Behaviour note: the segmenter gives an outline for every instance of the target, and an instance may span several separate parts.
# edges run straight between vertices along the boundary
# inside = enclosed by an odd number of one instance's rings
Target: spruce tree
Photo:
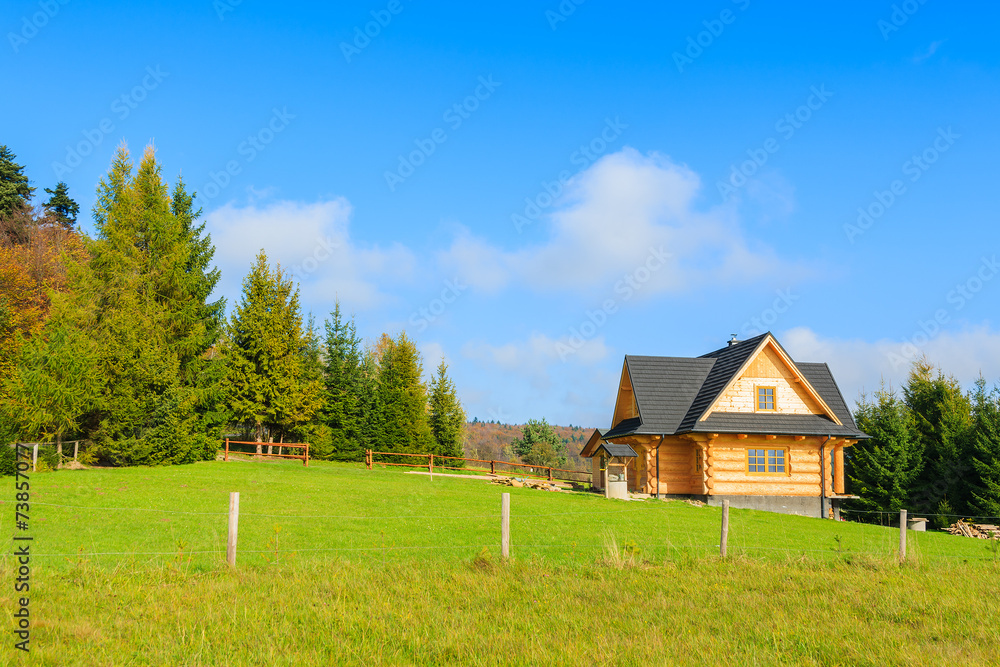
[[[429,401],[430,407],[430,425],[436,444],[434,453],[445,456],[462,457],[465,438],[464,430],[466,418],[464,411],[458,398],[455,386],[447,374],[447,365],[443,358],[437,368],[437,374],[431,380]]]
[[[344,322],[338,300],[329,320],[325,324],[326,334],[324,342],[324,420],[330,431],[333,459],[341,461],[361,461],[364,457],[363,435],[361,425],[364,418],[362,410],[366,397],[363,387],[364,373],[360,346],[361,342],[357,335],[355,321]]]
[[[422,381],[422,366],[419,353],[411,339],[403,332],[395,339],[391,339],[385,333],[379,343],[378,373],[375,420],[380,430],[372,449],[391,452],[430,453],[434,450],[434,440],[428,421],[426,388]]]
[[[985,516],[1000,517],[1000,390],[995,389],[991,394],[985,390],[985,381],[980,377],[973,393],[975,426],[971,450],[971,459],[975,474],[970,477],[970,509],[972,513]]]
[[[44,191],[52,196],[42,205],[48,214],[65,227],[70,229],[76,224],[77,216],[79,212],[79,206],[73,199],[69,197],[67,184],[64,182],[59,182],[54,190],[45,187]]]
[[[0,217],[9,216],[17,210],[28,206],[34,190],[29,184],[27,176],[23,173],[24,167],[16,163],[16,155],[5,145],[0,145]]]
[[[956,379],[946,377],[924,359],[913,363],[907,383],[903,387],[904,402],[913,417],[915,429],[923,451],[924,468],[914,483],[911,510],[926,513],[939,513],[941,506],[964,512],[969,500],[966,479],[972,471],[968,450],[973,429],[972,406]]]
[[[307,342],[303,331],[298,292],[291,279],[279,266],[272,271],[263,249],[243,282],[242,296],[231,317],[223,349],[226,365],[226,375],[223,383],[227,402],[234,419],[248,427],[256,441],[263,442],[265,437],[276,441],[285,433],[292,432],[308,423],[320,407],[320,383],[318,378],[310,377],[306,362]]]
[[[851,503],[855,509],[896,513],[910,505],[913,486],[923,467],[923,449],[911,414],[904,403],[890,390],[883,386],[875,395],[873,403],[862,397],[855,416],[858,427],[872,437],[852,447],[848,475],[852,483],[852,491],[861,498]]]

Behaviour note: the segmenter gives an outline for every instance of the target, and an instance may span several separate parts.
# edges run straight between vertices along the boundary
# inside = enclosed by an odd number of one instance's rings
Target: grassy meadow
[[[1000,564],[985,542],[935,533],[909,533],[910,559],[903,567],[895,563],[898,529],[732,509],[728,560],[718,559],[720,510],[676,501],[608,501],[594,495],[502,487],[475,480],[407,474],[398,469],[368,471],[358,464],[267,462],[203,463],[161,468],[67,470],[32,475],[32,655],[14,655],[11,639],[1,652],[3,664],[187,665],[472,664],[786,664],[845,665],[1000,664]],[[229,491],[240,491],[239,556],[235,571],[224,565]],[[502,492],[511,492],[512,561],[499,563],[499,511]],[[10,483],[0,513],[12,527],[14,491]],[[6,582],[15,578],[13,558],[3,555],[0,564]],[[11,584],[0,595],[7,609],[15,605]]]

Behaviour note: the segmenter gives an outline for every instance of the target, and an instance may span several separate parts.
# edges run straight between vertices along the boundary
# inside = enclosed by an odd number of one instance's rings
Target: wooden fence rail
[[[290,458],[302,460],[305,466],[308,466],[309,456],[309,443],[272,443],[241,441],[231,440],[227,438],[225,441],[225,461],[229,461],[230,446],[232,444],[260,446],[261,453],[251,452],[234,451],[233,453],[245,454],[255,456],[260,456],[280,458]],[[300,454],[286,454],[280,453],[282,448],[300,449],[304,451]],[[272,453],[274,448],[278,448],[279,453]],[[269,451],[264,453],[264,446],[268,447]]]
[[[374,465],[425,468],[432,473],[435,467],[447,470],[463,470],[473,472],[481,472],[497,475],[497,466],[508,466],[527,469],[522,476],[551,480],[560,480],[577,482],[590,481],[591,473],[587,471],[573,470],[504,461],[444,456],[440,455],[391,452],[379,452],[367,449],[365,455],[365,462],[367,469],[371,470]],[[404,463],[385,461],[374,461],[375,456],[393,456],[425,459],[423,463]],[[489,469],[484,467],[435,465],[436,460],[456,461],[489,464]],[[577,477],[570,477],[566,475],[583,476],[584,480]],[[544,471],[541,475],[535,471]]]

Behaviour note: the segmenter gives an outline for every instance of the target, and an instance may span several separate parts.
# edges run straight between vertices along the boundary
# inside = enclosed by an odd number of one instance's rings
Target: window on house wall
[[[786,467],[787,453],[785,449],[747,449],[747,471],[751,473],[765,473],[778,474],[786,472]]]
[[[759,386],[757,389],[757,411],[775,411],[776,407],[775,396],[775,387],[771,386]]]

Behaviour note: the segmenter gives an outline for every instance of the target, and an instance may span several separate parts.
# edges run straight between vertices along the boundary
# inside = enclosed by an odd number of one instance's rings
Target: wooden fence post
[[[75,441],[74,444],[74,461],[77,461],[78,455],[78,449],[79,441]]]
[[[229,438],[226,438],[225,443],[225,455],[224,460],[228,462],[229,452]]]
[[[492,460],[490,461],[491,467],[490,471],[491,475],[495,475],[495,461]]]
[[[309,450],[309,443],[305,443],[305,449],[304,466],[308,468]]]
[[[548,481],[553,481],[552,470],[552,469],[550,466],[548,469]]]
[[[504,560],[509,559],[510,543],[509,525],[510,521],[510,493],[502,493],[501,500],[501,555]]]
[[[230,498],[228,523],[227,556],[227,561],[230,566],[235,566],[236,557],[239,511],[239,492],[230,492]]]
[[[899,549],[899,558],[901,563],[905,561],[907,548],[906,544],[907,518],[907,510],[903,508],[900,512],[900,526]]]
[[[429,454],[429,459],[428,468],[431,475],[433,475],[433,454]]]
[[[39,446],[36,442],[33,446],[33,456],[32,460],[33,472],[37,472],[37,468],[38,448]]]
[[[720,554],[722,558],[726,558],[727,554],[727,548],[729,524],[729,500],[723,500],[722,513],[721,538],[720,545]]]

